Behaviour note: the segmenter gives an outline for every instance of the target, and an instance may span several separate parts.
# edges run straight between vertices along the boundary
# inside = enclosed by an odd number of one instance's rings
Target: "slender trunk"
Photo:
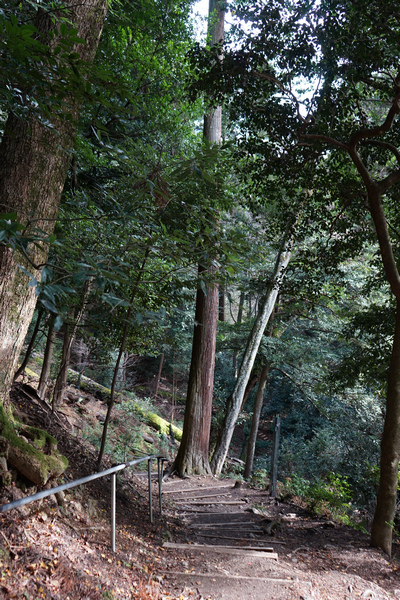
[[[384,214],[381,191],[375,183],[367,188],[371,215],[373,219],[380,247],[381,255],[387,279],[397,302],[396,311],[396,323],[387,383],[386,404],[386,411],[381,443],[380,476],[376,507],[371,532],[371,545],[380,548],[390,556],[392,549],[393,523],[395,517],[399,476],[400,438],[400,276],[394,256],[393,249],[390,239],[387,222]]]
[[[260,417],[264,399],[264,392],[268,377],[270,368],[269,362],[262,369],[254,405],[252,421],[250,434],[247,447],[246,460],[244,472],[244,478],[249,479],[252,473],[256,441],[258,432]]]
[[[115,394],[118,375],[121,359],[124,353],[126,340],[129,329],[131,314],[132,316],[133,305],[142,275],[151,249],[147,247],[142,264],[139,271],[132,293],[129,306],[126,315],[125,323],[124,327],[118,355],[114,369],[110,393],[110,398],[108,402],[106,417],[104,422],[101,443],[97,463],[98,468],[100,469],[102,460],[104,455],[106,441],[109,423],[111,418],[112,410],[115,400]]]
[[[241,405],[240,410],[241,411],[243,410],[247,400],[260,378],[260,373],[256,373],[251,377],[246,386]]]
[[[60,365],[54,388],[52,402],[52,408],[53,412],[58,410],[62,403],[63,396],[67,381],[67,374],[70,358],[70,351],[73,337],[73,333],[71,330],[71,326],[67,321],[64,325],[64,329],[62,353]]]
[[[156,398],[157,396],[161,378],[163,365],[165,353],[163,351],[160,358],[159,366],[157,375],[154,388],[155,387],[154,391],[153,398]]]
[[[390,556],[392,549],[393,523],[396,509],[399,475],[400,443],[400,300],[397,301],[396,324],[387,387],[386,412],[383,432],[381,442],[380,479],[375,512],[371,532],[371,545],[380,548]]]
[[[20,375],[24,373],[25,368],[28,363],[34,347],[39,331],[40,325],[44,312],[41,308],[38,312],[36,323],[29,343],[23,360],[20,366],[16,372],[14,376],[14,381],[16,381]]]
[[[70,158],[79,110],[79,102],[69,95],[65,100],[65,111],[72,115],[70,120],[54,117],[49,127],[31,116],[24,121],[11,112],[6,122],[0,146],[0,213],[16,213],[20,222],[26,227],[24,234],[29,236],[34,229],[40,229],[50,236],[53,231]],[[36,278],[40,279],[40,265],[47,260],[48,248],[45,243],[30,246],[29,261],[5,246],[0,246],[0,402],[9,407],[9,392],[21,350],[36,304],[35,288],[28,287],[29,277],[19,269],[18,265],[23,264]],[[85,41],[76,45],[73,51],[78,53],[84,62],[91,63],[97,48],[108,6],[107,0],[82,0],[78,2],[67,0],[64,4],[64,13],[76,29],[76,35]],[[52,18],[41,19],[40,32],[44,40],[49,39],[50,50],[56,48],[61,40]]]
[[[329,136],[325,139],[332,145],[347,151],[364,184],[368,199],[370,213],[373,220],[386,277],[397,303],[396,311],[396,326],[387,384],[386,411],[385,420],[381,443],[381,463],[377,503],[371,534],[371,544],[382,549],[390,555],[392,544],[392,525],[395,514],[398,482],[400,443],[400,318],[400,275],[396,262],[388,225],[381,197],[400,181],[400,171],[398,167],[379,180],[372,175],[359,152],[358,146],[381,145],[391,149],[398,165],[398,152],[396,148],[378,138],[390,131],[397,122],[397,118],[400,113],[400,97],[398,79],[394,79],[393,99],[383,122],[379,126],[353,131],[347,144]],[[303,139],[322,141],[320,137],[313,134],[300,134]]]
[[[211,469],[214,474],[220,474],[225,460],[242,403],[243,397],[265,328],[274,309],[284,274],[291,257],[291,249],[294,235],[287,232],[282,246],[278,254],[273,275],[265,294],[263,305],[255,321],[248,339],[236,383],[227,403],[227,409],[223,425],[211,462]]]
[[[66,323],[61,363],[54,389],[52,407],[53,411],[58,409],[61,404],[67,380],[67,374],[70,361],[71,348],[75,337],[78,326],[83,317],[87,303],[92,284],[92,277],[85,282],[81,307],[75,320],[72,328]]]
[[[53,313],[50,317],[49,322],[46,345],[44,354],[42,368],[38,388],[38,394],[43,401],[46,394],[50,371],[53,355],[54,345],[56,332],[54,326],[55,320],[55,316]]]
[[[260,378],[261,372],[254,374],[248,382],[246,386],[246,390],[244,394],[241,407],[239,412],[242,412],[246,403],[246,402],[254,388]],[[240,458],[243,462],[246,460],[247,448],[249,435],[245,434],[242,444],[240,454]],[[221,429],[222,431],[222,426]]]
[[[219,307],[218,320],[221,322],[225,322],[225,290],[222,288],[219,293]]]

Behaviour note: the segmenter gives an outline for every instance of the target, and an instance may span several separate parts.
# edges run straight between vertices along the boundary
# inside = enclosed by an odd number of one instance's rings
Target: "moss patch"
[[[0,430],[1,446],[8,449],[3,452],[7,457],[10,464],[31,481],[37,485],[44,485],[52,477],[59,476],[64,472],[68,465],[68,460],[57,451],[57,443],[54,437],[43,430],[18,423],[9,418],[1,404],[0,406]],[[42,450],[50,451],[50,454],[45,454]]]
[[[182,430],[177,427],[153,412],[145,410],[136,403],[135,406],[136,410],[147,422],[149,424],[158,430],[162,434],[169,435],[171,429],[173,434],[173,435],[179,442],[182,437]]]

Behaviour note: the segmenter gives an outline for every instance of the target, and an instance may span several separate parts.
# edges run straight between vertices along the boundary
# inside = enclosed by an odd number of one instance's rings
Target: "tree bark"
[[[393,521],[395,516],[399,470],[400,442],[400,321],[400,275],[396,262],[383,205],[382,198],[387,191],[400,182],[400,162],[398,149],[390,143],[377,139],[392,129],[400,112],[400,93],[399,76],[393,80],[394,86],[393,100],[384,121],[375,127],[355,130],[351,135],[347,144],[330,136],[304,133],[306,126],[312,123],[311,119],[303,125],[299,132],[299,138],[308,142],[311,140],[338,148],[348,153],[365,187],[369,204],[369,208],[374,224],[386,277],[397,303],[396,314],[396,325],[387,384],[386,412],[381,444],[380,477],[376,507],[371,534],[371,545],[378,547],[390,555],[392,550]],[[361,143],[363,146],[374,145],[381,145],[391,152],[398,165],[380,180],[374,178],[363,161],[358,149]],[[387,173],[386,163],[382,171]]]
[[[247,447],[246,459],[244,473],[244,479],[249,479],[252,473],[256,441],[258,432],[260,417],[264,399],[264,392],[268,377],[270,368],[269,362],[262,369],[254,405],[252,421],[250,434]]]
[[[79,110],[79,102],[68,96],[65,111],[73,115],[71,120],[55,117],[49,128],[33,117],[23,121],[12,113],[8,116],[0,148],[0,213],[16,213],[19,220],[26,228],[24,232],[26,236],[39,227],[45,234],[52,234],[67,171]],[[40,278],[40,265],[47,259],[48,247],[43,243],[32,246],[29,250],[29,263],[11,249],[0,246],[0,402],[8,406],[8,396],[19,356],[36,303],[35,289],[27,286],[29,279],[19,268],[18,264],[24,264],[36,278]],[[86,42],[73,48],[88,65],[93,60],[99,41],[107,9],[107,0],[82,0],[77,3],[70,0],[65,2],[64,15],[68,16],[77,31],[77,35]],[[39,29],[44,39],[50,39],[49,32],[57,26],[48,18],[44,26],[47,30]],[[60,35],[56,32],[51,41],[51,49],[58,45]]]
[[[232,436],[242,403],[243,397],[266,326],[274,309],[284,274],[291,257],[291,251],[293,240],[293,234],[286,232],[284,241],[278,254],[273,275],[265,293],[262,307],[255,321],[249,336],[236,383],[232,392],[228,399],[226,413],[220,435],[217,442],[211,462],[211,470],[215,475],[220,474],[227,455]]]
[[[380,548],[390,556],[392,551],[393,523],[395,517],[399,476],[400,440],[400,277],[394,256],[393,249],[389,234],[388,227],[383,210],[381,190],[379,184],[374,183],[367,186],[371,215],[374,222],[386,276],[397,302],[396,311],[396,323],[387,383],[386,404],[386,411],[381,442],[380,475],[376,507],[371,532],[371,545]],[[364,166],[360,160],[359,171]]]
[[[85,312],[93,278],[92,277],[85,281],[83,288],[83,295],[80,309],[76,318],[74,320],[73,311],[71,311],[71,320],[73,323],[72,327],[69,323],[65,323],[65,331],[63,343],[62,356],[58,375],[57,376],[53,394],[52,407],[53,411],[58,409],[62,402],[63,396],[67,381],[67,374],[70,361],[71,349],[76,333],[78,326],[82,319]]]
[[[400,444],[400,275],[396,262],[382,201],[382,197],[385,191],[400,181],[400,172],[399,168],[381,181],[374,181],[357,151],[357,143],[363,139],[368,139],[376,132],[372,130],[353,133],[347,149],[366,187],[369,204],[369,208],[374,224],[386,277],[397,303],[396,310],[396,323],[387,383],[386,404],[386,411],[381,443],[380,474],[376,507],[371,532],[371,545],[380,548],[390,556],[392,551],[393,524],[396,508],[399,472]],[[382,134],[386,127],[390,127],[396,114],[400,113],[400,91],[398,91],[397,100],[390,109],[385,123],[378,133]]]

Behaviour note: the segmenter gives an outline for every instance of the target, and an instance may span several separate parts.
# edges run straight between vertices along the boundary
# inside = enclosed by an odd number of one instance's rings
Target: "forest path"
[[[167,513],[181,521],[181,539],[165,543],[169,568],[163,574],[164,579],[172,585],[175,593],[179,590],[184,598],[223,600],[324,600],[366,598],[383,599],[400,597],[400,578],[395,567],[379,552],[369,548],[367,536],[350,528],[334,524],[325,518],[317,518],[298,506],[280,503],[270,499],[265,491],[236,485],[233,480],[219,480],[209,477],[192,477],[184,480],[170,479],[164,484],[163,495]]]
[[[154,491],[154,524],[149,521],[147,499],[147,475],[126,471],[118,478],[116,553],[112,553],[110,547],[110,483],[108,479],[100,479],[67,493],[65,506],[60,508],[52,498],[2,514],[0,520],[0,599],[42,598],[48,600],[100,600],[107,598],[118,600],[301,600],[332,600],[366,598],[381,599],[400,598],[400,545],[395,544],[391,562],[380,552],[369,548],[367,535],[310,513],[295,504],[271,501],[265,490],[249,488],[245,483],[236,488],[233,479],[217,479],[210,477],[170,478],[163,485],[163,516],[159,512],[156,485]],[[50,406],[32,403],[30,397],[17,391],[12,397],[14,408],[28,415],[35,426],[46,428],[57,438],[60,450],[70,461],[67,478],[71,480],[96,471],[96,451],[79,433],[86,423],[81,404],[75,433],[58,419],[52,419]],[[24,494],[18,487],[3,490],[3,503],[14,500]],[[267,535],[270,521],[281,521],[274,536]],[[92,398],[87,418],[96,419],[95,404]],[[184,545],[171,548],[171,543]]]

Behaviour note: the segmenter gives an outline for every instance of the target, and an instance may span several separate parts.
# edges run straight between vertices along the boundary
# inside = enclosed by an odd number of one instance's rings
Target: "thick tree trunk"
[[[55,338],[56,332],[54,327],[55,321],[55,316],[53,313],[50,317],[48,329],[46,345],[43,360],[42,368],[39,381],[38,388],[38,394],[43,401],[45,399],[48,383],[53,355]]]
[[[209,444],[215,357],[216,335],[218,311],[218,285],[210,283],[207,287],[207,296],[201,289],[197,290],[195,319],[191,363],[188,385],[182,440],[173,468],[181,475],[193,473],[209,473]],[[205,271],[199,266],[199,277]]]
[[[249,479],[252,473],[254,460],[255,448],[259,425],[260,417],[264,399],[264,392],[267,381],[270,368],[270,364],[266,364],[262,369],[254,405],[252,421],[250,434],[247,447],[246,458],[244,473],[244,478]]]
[[[263,334],[274,309],[284,274],[291,257],[291,249],[293,241],[293,237],[291,233],[285,240],[278,254],[273,275],[265,294],[262,307],[255,321],[249,336],[236,383],[227,403],[227,407],[222,429],[211,461],[211,469],[214,474],[220,474],[227,455],[233,433],[240,410],[247,383],[249,379]]]
[[[47,234],[52,234],[69,163],[79,108],[78,103],[69,96],[66,111],[71,113],[74,118],[70,121],[55,118],[50,129],[35,119],[22,120],[11,113],[7,119],[0,148],[0,213],[16,213],[20,222],[26,226],[25,234],[29,235],[33,228],[39,228]],[[35,289],[27,286],[29,279],[18,267],[22,263],[39,279],[39,265],[46,260],[48,249],[45,243],[30,247],[30,265],[8,247],[0,246],[0,403],[8,404],[8,395],[19,356],[36,303]],[[71,0],[66,2],[64,15],[68,15],[77,30],[77,35],[87,43],[77,45],[74,49],[87,64],[92,61],[98,45],[107,9],[107,0],[82,0],[77,3]],[[58,45],[58,33],[50,40],[53,48]],[[55,27],[51,19],[47,19],[47,33]],[[46,33],[41,26],[40,30],[45,40]]]

